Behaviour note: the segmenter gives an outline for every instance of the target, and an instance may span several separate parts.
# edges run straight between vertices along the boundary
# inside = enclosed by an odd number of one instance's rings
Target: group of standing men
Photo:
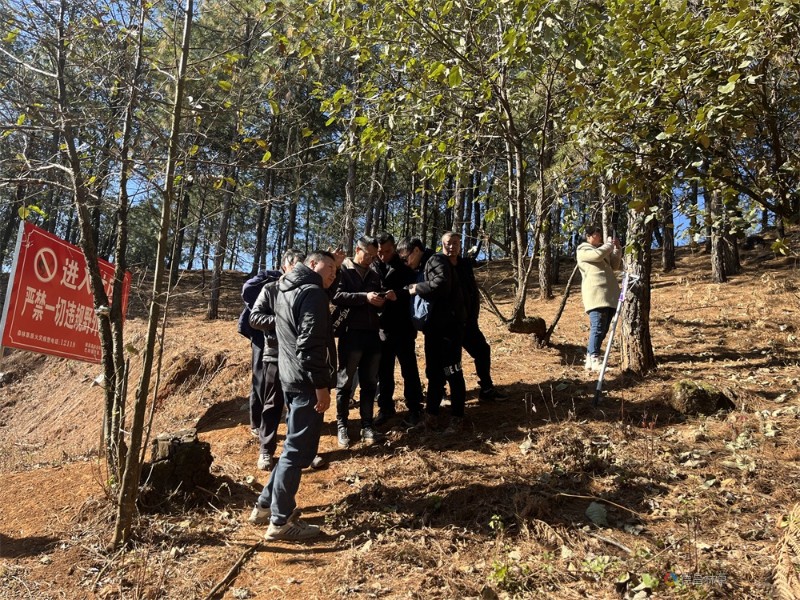
[[[323,414],[330,404],[330,389],[336,388],[337,443],[342,448],[350,447],[349,408],[356,381],[361,390],[358,398],[361,442],[371,444],[381,436],[376,428],[396,418],[394,369],[396,360],[400,363],[407,414],[403,424],[454,433],[461,428],[466,398],[466,387],[461,364],[462,347],[474,358],[482,402],[506,398],[494,385],[490,373],[490,348],[478,325],[479,297],[471,260],[461,256],[461,236],[449,231],[442,236],[442,254],[427,250],[419,238],[405,238],[397,246],[391,234],[359,238],[353,257],[344,258],[343,253],[316,251],[305,257],[290,249],[282,262],[283,275],[263,273],[246,283],[242,294],[247,306],[240,321],[240,330],[251,338],[253,349],[253,390],[251,394],[251,425],[261,440],[258,468],[273,470],[248,520],[255,524],[270,524],[265,537],[271,540],[303,540],[318,535],[320,528],[300,520],[295,501],[302,468],[323,465],[317,453]],[[415,296],[426,300],[429,312],[423,329],[427,394],[423,394],[415,350],[416,329],[412,322],[412,308]],[[285,402],[287,410],[287,431],[281,457],[274,462],[275,436]],[[439,420],[446,384],[450,389],[450,423]],[[260,290],[254,302],[251,295],[258,285]],[[263,346],[258,346],[259,333],[263,333]],[[378,414],[373,416],[377,398]],[[334,346],[334,334],[340,339]]]

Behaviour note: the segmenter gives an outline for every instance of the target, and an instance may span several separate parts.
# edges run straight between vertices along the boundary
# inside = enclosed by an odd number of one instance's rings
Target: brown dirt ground
[[[636,585],[650,577],[651,597],[702,598],[776,598],[772,579],[782,536],[781,519],[799,499],[800,281],[797,259],[776,257],[764,247],[743,254],[744,271],[725,285],[711,284],[708,257],[681,249],[677,271],[654,276],[651,327],[659,370],[642,379],[611,369],[601,409],[591,408],[594,381],[581,367],[588,326],[576,288],[549,348],[539,349],[526,336],[510,334],[485,310],[480,323],[492,347],[494,381],[512,397],[505,403],[478,405],[473,366],[465,362],[468,389],[467,430],[458,438],[391,429],[384,444],[338,451],[330,411],[320,448],[331,463],[326,470],[304,473],[298,500],[307,518],[327,532],[321,541],[303,546],[262,541],[263,528],[247,525],[246,516],[267,475],[255,469],[257,447],[247,428],[250,346],[235,331],[241,273],[227,273],[221,320],[202,320],[207,296],[198,273],[186,275],[171,304],[153,433],[195,426],[213,449],[215,485],[195,499],[142,508],[132,549],[112,555],[104,550],[113,529],[114,513],[98,451],[102,414],[102,391],[91,383],[99,372],[98,366],[15,351],[0,361],[0,598],[205,598],[248,549],[255,549],[217,598],[595,598],[634,597]],[[666,403],[669,386],[683,378],[702,379],[726,389],[737,409],[707,417],[684,417]],[[505,312],[510,311],[510,265],[499,261],[478,273]],[[134,295],[125,337],[135,348],[143,343],[147,289]],[[535,301],[533,290],[528,312],[551,320],[560,301]],[[592,500],[606,507],[609,525],[597,528],[585,515]],[[691,578],[672,587],[662,581],[669,571]],[[140,375],[133,355],[131,389]],[[559,294],[573,265],[565,262]]]

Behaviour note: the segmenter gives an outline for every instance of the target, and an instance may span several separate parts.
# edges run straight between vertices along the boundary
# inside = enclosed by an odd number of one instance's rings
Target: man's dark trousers
[[[263,359],[264,349],[264,341],[263,334],[259,331],[260,343],[256,343],[251,337],[252,362],[251,366],[252,376],[251,390],[249,399],[250,415],[250,423],[251,429],[256,429],[261,430],[262,424],[262,413],[264,409],[264,401],[266,390],[265,367]]]
[[[348,424],[349,400],[352,394],[355,373],[357,373],[360,389],[359,402],[361,427],[372,426],[381,348],[378,331],[357,329],[344,332],[340,338],[337,350],[339,367],[337,379],[336,408],[337,424]]]
[[[477,320],[469,320],[465,325],[463,341],[463,348],[474,360],[476,372],[481,390],[488,390],[494,387],[490,372],[491,370],[491,354],[490,347],[479,327]]]
[[[463,417],[466,398],[466,388],[461,365],[462,348],[458,328],[454,327],[451,331],[436,331],[426,332],[425,337],[426,374],[428,381],[426,412],[432,415],[438,415],[445,390],[446,382],[450,387],[451,417]]]
[[[262,454],[274,456],[277,446],[277,430],[282,414],[285,402],[281,383],[278,374],[278,362],[265,362],[263,366],[264,374],[264,382],[263,409],[261,415],[261,424],[259,428],[259,438]]]
[[[386,415],[392,414],[396,411],[393,398],[395,389],[394,371],[395,359],[399,362],[404,385],[404,397],[408,410],[413,413],[421,413],[422,407],[423,395],[415,350],[415,337],[411,334],[387,334],[387,339],[381,343],[381,356],[378,377],[379,390],[378,395],[378,407],[380,412]]]

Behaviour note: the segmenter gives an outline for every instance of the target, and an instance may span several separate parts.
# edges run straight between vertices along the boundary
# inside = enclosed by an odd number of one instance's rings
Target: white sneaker
[[[270,508],[261,508],[257,503],[252,510],[251,514],[248,518],[248,523],[259,525],[268,523],[271,515],[271,511]]]
[[[592,355],[587,354],[585,359],[584,368],[586,370],[592,370],[592,359],[593,359]]]
[[[270,454],[266,453],[260,453],[257,463],[257,469],[264,471],[268,471],[272,470],[275,464],[275,460]]]
[[[600,372],[602,368],[603,361],[597,356],[591,356],[591,364],[590,369],[594,372]]]
[[[319,526],[309,524],[294,515],[283,525],[270,524],[264,538],[271,541],[277,540],[296,541],[300,541],[313,538],[319,535],[321,531]]]

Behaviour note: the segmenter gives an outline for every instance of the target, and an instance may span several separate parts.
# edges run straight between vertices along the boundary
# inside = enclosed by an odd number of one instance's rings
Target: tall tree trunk
[[[671,194],[664,194],[662,201],[662,221],[663,234],[662,257],[662,268],[665,273],[670,272],[676,268],[675,247],[674,224],[673,207],[673,199]]]
[[[719,191],[715,190],[709,193],[711,195],[708,212],[708,216],[711,226],[711,236],[710,234],[711,248],[712,280],[717,283],[725,283],[727,280],[727,274],[725,269],[723,228],[724,226],[722,215],[722,203]]]
[[[431,219],[430,212],[430,180],[426,177],[423,181],[422,208],[421,215],[421,227],[419,231],[419,236],[423,243],[426,241]]]
[[[186,189],[187,183],[187,177],[182,177],[180,184],[178,194],[176,215],[177,215],[174,227],[174,239],[171,254],[169,261],[169,286],[172,288],[177,284],[182,254],[185,232],[185,224],[188,216],[189,202],[189,195]]]
[[[139,14],[139,23],[134,68],[129,87],[127,104],[124,111],[119,152],[120,162],[119,186],[116,217],[115,274],[111,301],[110,314],[114,357],[113,362],[115,372],[113,380],[113,393],[109,393],[110,383],[106,384],[106,429],[105,433],[107,455],[112,457],[109,471],[115,474],[117,481],[121,479],[123,466],[126,460],[124,437],[128,371],[124,353],[123,319],[122,306],[124,280],[127,267],[128,225],[129,198],[128,193],[129,177],[133,170],[131,155],[133,139],[133,118],[138,105],[139,84],[142,70],[144,44],[143,40],[147,8],[145,3],[141,3]]]
[[[690,248],[694,250],[698,245],[696,238],[698,231],[698,207],[699,195],[698,191],[699,187],[698,181],[694,180],[691,182],[690,195],[690,222],[689,226],[690,244]]]
[[[365,214],[365,235],[374,236],[377,230],[375,214],[376,198],[377,191],[379,186],[378,177],[379,164],[380,160],[376,159],[373,164],[370,179],[370,186],[366,201]]]
[[[708,187],[704,187],[703,191],[704,203],[704,209],[703,213],[705,233],[705,240],[704,249],[707,254],[712,252],[712,240],[713,224],[714,220],[713,197],[714,192],[709,191]]]
[[[356,134],[354,127],[351,127],[350,134],[350,144],[353,151],[348,160],[348,173],[345,188],[345,204],[343,208],[344,219],[342,235],[342,245],[349,257],[353,255],[355,236],[356,189],[356,158],[355,154]]]
[[[553,262],[551,281],[553,285],[557,285],[560,281],[560,264],[562,253],[563,242],[561,240],[563,236],[559,233],[558,237],[559,241],[554,247],[552,262]],[[562,206],[560,202],[555,202],[551,214],[551,231],[560,231],[562,214]]]
[[[143,435],[145,413],[155,350],[157,330],[162,308],[166,302],[166,294],[164,290],[164,277],[166,257],[168,250],[167,238],[170,228],[171,208],[174,198],[175,163],[178,159],[180,124],[185,85],[186,66],[188,62],[191,27],[193,16],[193,0],[185,0],[183,36],[179,61],[170,131],[165,178],[165,192],[162,204],[153,288],[144,352],[142,358],[142,373],[136,392],[130,436],[130,445],[126,459],[126,465],[120,488],[119,503],[112,545],[115,549],[130,539],[132,519],[135,511],[141,468],[141,447]]]
[[[220,218],[220,223],[214,256],[209,300],[206,313],[206,320],[213,320],[218,318],[222,275],[228,244],[229,227],[234,195],[238,181],[238,169],[233,167],[232,173],[226,168],[224,172],[226,181],[222,188],[224,195]],[[233,177],[233,183],[229,180]]]
[[[647,222],[646,216],[649,212],[649,207],[657,205],[658,199],[655,193],[651,192],[646,208],[641,211],[630,211],[628,217],[628,226],[626,238],[634,248],[634,253],[628,255],[626,269],[630,276],[639,279],[629,286],[626,299],[621,312],[622,330],[622,367],[639,374],[645,374],[656,367],[652,346],[650,330],[651,280],[652,255],[651,251],[652,231],[655,223],[652,219]]]
[[[386,159],[382,161],[381,176],[380,184],[378,188],[375,204],[375,209],[377,225],[376,226],[377,230],[387,230],[388,197],[387,188],[389,180],[389,163],[393,154],[391,148],[387,153]]]
[[[551,95],[548,87],[546,95],[544,115],[544,124],[540,141],[539,164],[538,168],[539,184],[539,190],[536,206],[536,219],[539,226],[539,277],[540,299],[548,300],[553,298],[552,283],[553,278],[552,271],[553,266],[551,220],[551,212],[553,200],[549,185],[547,185],[547,171],[552,163],[552,153],[551,140],[553,127],[550,118]]]
[[[187,269],[192,270],[194,267],[194,262],[196,257],[198,245],[201,245],[201,253],[202,251],[202,246],[200,241],[201,235],[201,231],[207,219],[205,214],[206,192],[201,185],[199,194],[200,196],[200,204],[198,210],[198,215],[195,226],[193,230],[193,234],[187,259]]]

